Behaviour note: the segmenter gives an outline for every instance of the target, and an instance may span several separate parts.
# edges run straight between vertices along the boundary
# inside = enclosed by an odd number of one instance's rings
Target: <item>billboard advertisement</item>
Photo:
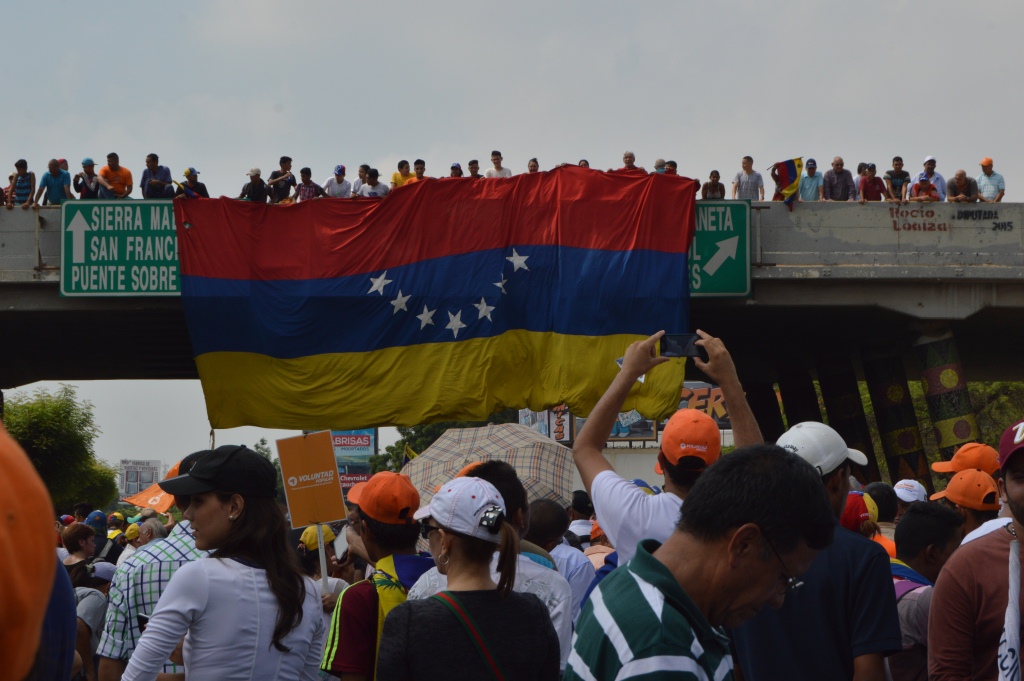
[[[161,479],[161,473],[163,465],[162,460],[132,460],[122,459],[119,464],[119,479],[121,495],[126,496],[134,495],[148,488]]]
[[[331,430],[331,438],[335,459],[338,465],[341,487],[346,488],[350,487],[356,483],[368,480],[370,476],[370,457],[377,453],[378,441],[378,434],[376,428],[349,430]]]

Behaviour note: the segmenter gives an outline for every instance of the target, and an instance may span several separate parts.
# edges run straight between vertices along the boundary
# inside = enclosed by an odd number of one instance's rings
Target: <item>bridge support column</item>
[[[869,460],[866,467],[855,467],[854,474],[863,484],[882,480],[873,446],[871,434],[865,414],[860,392],[853,364],[847,356],[837,356],[821,361],[818,366],[819,385],[830,425],[841,435],[848,446],[864,453]]]
[[[750,383],[745,385],[747,401],[759,426],[765,442],[775,443],[785,430],[779,403],[773,384],[769,383]]]
[[[905,372],[901,358],[896,355],[882,355],[864,359],[863,367],[884,452],[886,457],[891,484],[905,478],[915,478],[921,481],[929,492],[933,491],[933,485]]]
[[[800,368],[791,367],[783,370],[780,374],[778,382],[787,423],[791,427],[795,424],[808,421],[823,422],[817,394],[812,378],[809,372]]]
[[[961,445],[970,441],[980,440],[981,436],[954,339],[948,328],[943,328],[934,335],[925,335],[916,343],[914,349],[920,366],[927,405],[933,425],[939,454],[942,459],[949,460]]]

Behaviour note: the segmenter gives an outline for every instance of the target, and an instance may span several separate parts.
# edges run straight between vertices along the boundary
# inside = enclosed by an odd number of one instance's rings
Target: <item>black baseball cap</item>
[[[572,501],[571,506],[573,510],[588,517],[594,514],[594,508],[590,497],[585,490],[575,490],[572,494]]]
[[[215,491],[246,496],[272,498],[276,496],[276,472],[272,464],[265,458],[244,446],[234,445],[224,445],[203,456],[188,473],[159,482],[160,487],[165,491],[176,496],[184,497],[210,491]]]

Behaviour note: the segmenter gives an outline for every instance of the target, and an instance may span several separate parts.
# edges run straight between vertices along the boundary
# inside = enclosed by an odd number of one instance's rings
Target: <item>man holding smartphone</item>
[[[710,416],[701,410],[683,409],[676,412],[665,427],[655,472],[664,476],[663,494],[649,495],[628,480],[618,475],[603,454],[603,449],[632,386],[650,366],[669,361],[669,357],[658,355],[658,343],[665,334],[662,330],[644,340],[633,343],[627,350],[619,373],[597,404],[576,439],[573,449],[574,462],[594,506],[598,521],[618,553],[620,566],[634,555],[639,539],[652,538],[662,543],[673,533],[684,499],[700,474],[718,459],[721,449],[718,427]],[[695,346],[706,352],[707,361],[696,356],[693,363],[713,381],[720,385],[729,410],[736,447],[764,442],[759,428],[746,400],[732,360],[722,341],[698,329]]]

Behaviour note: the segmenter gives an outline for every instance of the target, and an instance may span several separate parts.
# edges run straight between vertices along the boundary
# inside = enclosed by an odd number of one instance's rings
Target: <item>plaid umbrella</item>
[[[486,460],[502,460],[514,467],[525,487],[530,501],[546,497],[568,505],[572,494],[573,468],[571,450],[530,428],[519,424],[501,424],[476,428],[450,429],[422,453],[403,467],[401,472],[409,476],[420,493],[422,506],[429,503],[437,486],[451,479],[467,464]]]

